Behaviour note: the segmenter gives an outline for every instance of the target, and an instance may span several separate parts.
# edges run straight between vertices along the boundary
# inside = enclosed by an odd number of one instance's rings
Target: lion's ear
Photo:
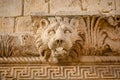
[[[39,25],[42,29],[43,28],[47,27],[48,23],[48,20],[44,19],[42,19],[41,21],[40,19]]]
[[[40,30],[45,27],[47,27],[48,23],[48,20],[46,19],[41,18],[37,16],[30,17],[32,18],[33,25],[32,23],[34,33],[35,33],[39,30]]]

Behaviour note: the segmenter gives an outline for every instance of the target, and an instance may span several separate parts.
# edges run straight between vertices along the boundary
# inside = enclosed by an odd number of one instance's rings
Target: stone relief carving
[[[6,35],[4,36],[0,36],[0,52],[1,56],[0,54],[1,58],[3,56],[11,56],[13,52],[13,41],[12,43],[13,37],[12,36]]]
[[[32,35],[28,34],[22,35],[24,34],[0,34],[0,54],[1,52],[0,56],[3,57],[25,57],[29,56],[27,57],[34,56],[38,56],[38,54],[37,50],[34,45],[31,45],[34,43],[34,39]]]
[[[119,31],[116,31],[116,28],[117,26],[109,24],[110,23],[114,22],[112,21],[110,21],[108,17],[108,19],[105,19],[105,17],[101,17],[93,16],[92,17],[88,16],[86,17],[81,17],[79,20],[80,23],[78,31],[79,30],[80,30],[79,33],[80,31],[80,36],[82,36],[82,43],[83,51],[82,49],[83,53],[81,54],[86,55],[111,55],[111,51],[114,56],[114,52],[119,54],[120,53],[119,46],[120,48]]]
[[[42,59],[43,60],[47,60],[51,62],[57,62],[61,60],[65,60],[65,62],[67,58],[68,59],[68,57],[72,57],[68,60],[71,60],[74,56],[74,58],[77,58],[78,54],[79,53],[74,52],[73,48],[72,48],[76,41],[81,39],[79,35],[78,34],[77,29],[76,27],[78,26],[77,22],[73,19],[70,20],[69,18],[65,17],[64,18],[60,17],[51,17],[49,18],[47,19],[49,20],[44,19],[40,20],[39,24],[39,28],[37,29],[36,36],[36,42],[38,50],[39,50],[40,56]]]
[[[55,63],[67,61],[79,61],[79,58],[84,55],[85,56],[119,56],[120,54],[120,16],[111,17],[97,16],[55,16],[51,17],[47,16],[43,17],[33,16],[33,21],[34,25],[33,25],[35,33],[30,35],[29,34],[17,36],[15,35],[1,35],[0,42],[0,48],[1,46],[0,55],[2,57],[8,57],[25,56],[30,57],[30,56],[34,57],[39,57],[42,62],[53,62]]]
[[[46,19],[42,19],[38,21],[40,22],[36,22],[36,26],[40,27],[36,30],[36,41],[37,47],[39,51],[40,55],[41,58],[42,56],[42,60],[45,60],[58,62],[60,56],[62,60],[66,59],[75,61],[74,60],[79,58],[82,55],[95,55],[99,56],[118,55],[120,54],[120,48],[119,50],[120,44],[120,36],[119,29],[120,31],[119,24],[119,17],[117,17],[118,19],[116,20],[112,17],[106,18],[108,17],[96,16],[79,16],[75,17],[49,17]],[[64,57],[66,56],[67,58]],[[62,58],[65,58],[63,59]],[[51,60],[48,60],[49,59]]]
[[[0,78],[1,80],[5,79],[6,80],[77,80],[75,79],[80,80],[86,80],[84,79],[93,80],[97,80],[95,79],[102,80],[119,80],[120,78],[120,68],[119,66],[120,64],[116,64],[108,65],[110,64],[98,65],[100,64],[94,65],[90,65],[92,64],[86,65],[88,64],[73,66],[49,66],[45,65],[47,66],[42,66],[39,64],[34,64],[36,65],[30,64],[32,65],[28,65],[24,66],[25,65],[19,66],[15,65],[11,67],[7,66],[3,68],[3,67],[0,66],[1,75]]]

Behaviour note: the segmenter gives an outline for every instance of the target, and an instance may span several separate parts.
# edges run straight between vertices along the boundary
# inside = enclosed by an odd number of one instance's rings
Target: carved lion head
[[[70,55],[70,51],[72,50],[73,46],[77,40],[80,40],[80,38],[78,34],[76,26],[77,28],[78,26],[77,21],[74,20],[76,19],[71,19],[64,17],[65,18],[57,17],[50,17],[47,19],[42,19],[39,21],[38,28],[36,32],[35,39],[36,37],[36,44],[39,51],[41,60],[44,61],[54,62],[56,63],[60,61],[68,60],[68,59]]]

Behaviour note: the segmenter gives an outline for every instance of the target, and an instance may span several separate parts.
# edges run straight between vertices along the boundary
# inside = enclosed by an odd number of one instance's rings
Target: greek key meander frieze
[[[120,78],[120,64],[108,65],[110,64],[88,65],[81,65],[83,64],[76,66],[51,66],[45,65],[43,66],[38,64],[34,65],[31,65],[33,64],[26,66],[28,65],[11,65],[13,64],[9,65],[9,67],[4,65],[4,66],[0,67],[0,80],[47,80],[45,79],[54,80],[77,80],[75,79],[79,80],[83,79],[84,80],[88,79],[90,80],[94,80],[99,79],[106,80],[110,79],[111,80],[119,80]]]

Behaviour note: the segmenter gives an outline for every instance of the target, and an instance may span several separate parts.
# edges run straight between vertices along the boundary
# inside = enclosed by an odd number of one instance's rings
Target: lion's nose
[[[56,42],[58,44],[62,44],[64,41],[61,39],[57,39]]]

